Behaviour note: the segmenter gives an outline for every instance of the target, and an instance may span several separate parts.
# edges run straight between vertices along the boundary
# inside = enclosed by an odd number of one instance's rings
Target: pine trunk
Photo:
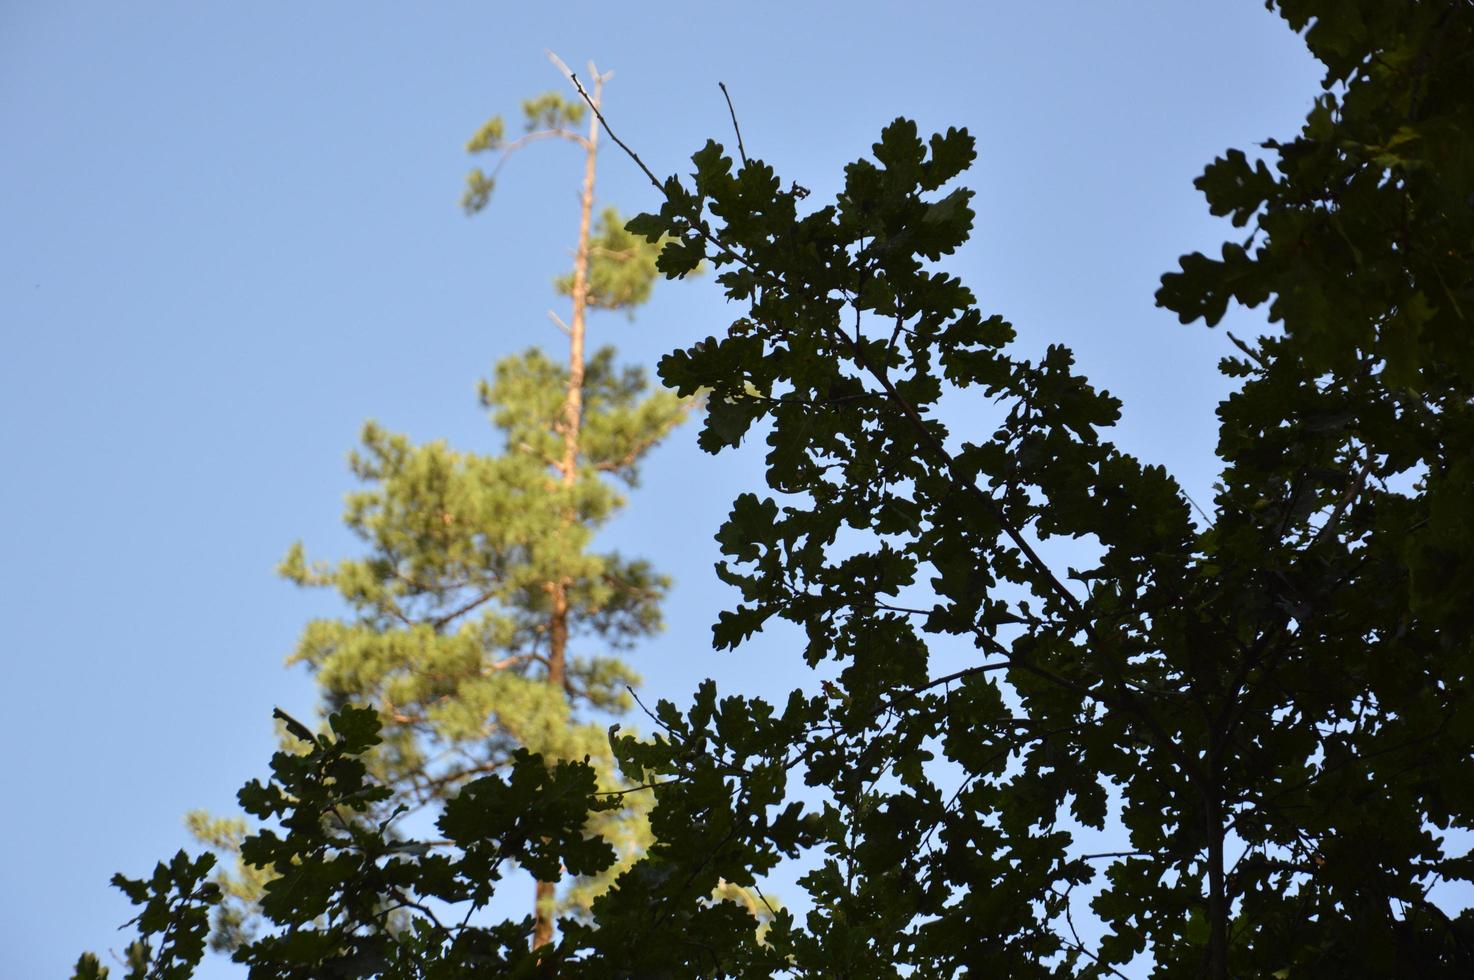
[[[592,214],[599,126],[597,115],[591,113],[588,135],[585,142],[586,158],[580,202],[580,223],[574,266],[569,337],[568,383],[559,423],[563,437],[563,455],[558,467],[563,486],[570,489],[577,481],[585,365],[584,346]],[[568,579],[551,583],[552,607],[549,624],[548,682],[561,692],[566,688],[566,663],[568,632]],[[536,887],[533,947],[552,942],[557,881],[539,881]],[[597,107],[601,99],[602,79],[594,72],[593,104]],[[578,517],[571,509],[564,517],[565,527],[571,527]]]

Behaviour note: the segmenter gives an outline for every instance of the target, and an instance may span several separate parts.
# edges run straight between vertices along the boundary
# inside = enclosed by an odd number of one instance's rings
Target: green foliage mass
[[[587,363],[579,477],[566,486],[550,468],[563,443],[556,429],[568,372],[535,349],[504,360],[481,389],[481,399],[506,446],[496,455],[455,451],[440,441],[418,444],[369,422],[350,466],[365,488],[347,496],[344,523],[364,544],[364,554],[329,564],[309,561],[300,543],[292,547],[279,569],[290,582],[337,592],[350,615],[309,622],[288,662],[309,667],[329,709],[351,704],[377,704],[384,724],[381,740],[366,761],[378,784],[391,790],[394,803],[419,808],[450,800],[469,779],[503,769],[523,749],[553,759],[593,759],[605,789],[618,788],[604,725],[630,705],[627,690],[639,677],[617,654],[661,629],[660,603],[670,583],[645,561],[592,548],[594,536],[625,503],[617,484],[634,485],[642,458],[688,411],[687,403],[666,391],[651,392],[642,371],[615,368],[611,348],[598,351]],[[216,877],[225,895],[216,920],[216,946],[231,949],[253,934],[256,901],[274,875],[267,866],[239,860],[233,873]],[[546,682],[551,582],[566,582],[570,652],[563,689]],[[632,807],[598,817],[591,827],[619,843],[622,860],[631,860],[645,841],[642,797],[631,797]],[[193,813],[188,820],[197,838],[225,854],[238,851],[246,828],[239,820]],[[573,908],[585,908],[604,882],[576,882],[566,898]]]
[[[1236,387],[1220,407],[1221,489],[1201,523],[1172,476],[1121,451],[1106,438],[1120,404],[1078,372],[1067,348],[1021,355],[1013,327],[935,264],[971,234],[970,191],[948,188],[975,158],[973,137],[956,129],[927,138],[898,118],[822,207],[757,159],[738,166],[713,142],[695,154],[691,177],[658,183],[665,203],[628,226],[661,248],[660,270],[679,277],[706,260],[742,314],[727,331],[667,356],[660,376],[680,393],[710,392],[701,444],[715,453],[764,431],[768,493],[740,495],[718,537],[740,604],[714,626],[717,647],[736,647],[776,617],[804,630],[803,658],[836,678],[776,705],[702,686],[686,709],[662,701],[653,739],[614,734],[614,753],[626,779],[653,785],[652,846],[551,948],[524,954],[526,924],[451,924],[411,905],[404,927],[358,921],[354,935],[315,926],[299,941],[322,963],[377,942],[384,966],[332,975],[464,976],[479,966],[587,977],[1103,977],[1145,954],[1155,978],[1474,976],[1474,909],[1450,910],[1428,899],[1436,883],[1474,883],[1474,861],[1459,842],[1474,826],[1474,339],[1474,8],[1462,0],[1399,4],[1352,0],[1272,2],[1327,68],[1325,88],[1298,137],[1216,161],[1199,181],[1213,211],[1252,231],[1215,258],[1187,255],[1157,297],[1186,321],[1216,322],[1230,303],[1268,304],[1275,327],[1221,365]],[[516,799],[539,814],[533,830],[493,804],[480,827],[516,861],[544,860],[532,845],[584,847],[571,795],[595,813],[612,799],[572,763],[552,785]],[[805,857],[809,914],[775,910],[761,942],[748,909],[710,898],[720,881],[755,888],[782,860]],[[169,911],[142,924],[147,942],[188,930],[211,900],[192,875],[163,872],[157,887],[124,883],[136,903]],[[403,886],[477,903],[497,869],[406,856]],[[397,898],[375,878],[322,878],[307,893],[365,908]],[[1121,826],[1127,849],[1086,854],[1079,830]],[[939,418],[943,399],[970,399],[978,420],[954,431]],[[1039,544],[1077,538],[1078,568],[1052,568]],[[1074,926],[1086,885],[1105,936],[1083,940]],[[293,976],[298,962],[263,958],[261,976]],[[286,839],[305,849],[324,824],[314,817]],[[973,652],[961,670],[938,666],[961,642]],[[278,936],[304,934],[282,907]],[[500,780],[471,798],[508,799]]]
[[[587,297],[590,307],[598,309],[631,309],[649,299],[653,281],[647,270],[653,268],[663,241],[651,242],[628,231],[617,210],[611,207],[601,211],[590,245],[590,265]],[[560,295],[571,296],[574,276],[570,274],[555,280],[555,288]]]
[[[569,724],[572,707],[622,710],[635,675],[611,654],[660,629],[659,602],[669,583],[644,561],[590,550],[596,532],[625,502],[609,478],[635,482],[641,457],[685,414],[682,402],[669,392],[650,393],[639,370],[617,371],[607,347],[591,359],[584,379],[585,409],[579,479],[566,487],[551,470],[562,443],[557,427],[567,371],[536,350],[502,361],[481,396],[507,446],[495,456],[453,450],[441,442],[417,445],[370,422],[350,465],[367,488],[348,496],[344,522],[365,545],[366,554],[328,566],[309,562],[298,544],[281,565],[282,574],[299,585],[334,589],[354,614],[350,619],[324,619],[309,623],[290,661],[311,667],[329,704],[373,702],[382,708],[387,728],[375,774],[407,797],[428,802],[470,775],[497,767],[515,745],[559,759],[608,754],[601,726]],[[551,582],[568,581],[573,647],[587,652],[570,662],[567,692],[544,682]]]
[[[367,761],[374,776],[399,804],[420,807],[450,799],[472,777],[502,770],[519,749],[558,759],[593,758],[606,788],[615,788],[608,739],[599,718],[629,707],[627,688],[639,678],[616,654],[661,629],[660,603],[670,583],[642,560],[592,549],[593,537],[625,502],[613,481],[634,485],[642,458],[687,412],[687,404],[668,391],[651,392],[641,370],[614,368],[612,349],[598,351],[587,364],[579,478],[566,486],[550,468],[563,443],[556,429],[568,372],[536,350],[504,360],[481,389],[482,401],[506,444],[498,455],[456,451],[439,441],[420,445],[369,422],[350,466],[366,488],[348,496],[344,523],[364,543],[364,555],[330,564],[310,562],[300,544],[292,546],[279,571],[300,586],[335,590],[352,614],[309,622],[289,660],[312,670],[326,705],[377,704],[385,724],[381,742]],[[217,920],[216,945],[230,949],[250,935],[254,901],[272,875],[248,861],[218,881],[227,896]],[[570,653],[563,689],[546,682],[551,582],[567,582]],[[632,810],[601,818],[597,825],[631,860],[645,838],[638,797]],[[195,813],[189,819],[198,839],[224,852],[236,850],[244,828],[239,822]],[[585,907],[603,883],[581,882],[568,897],[575,907]]]

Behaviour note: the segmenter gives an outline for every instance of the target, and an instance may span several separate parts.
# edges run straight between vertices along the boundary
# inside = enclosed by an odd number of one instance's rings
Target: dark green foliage
[[[1474,881],[1474,860],[1445,834],[1474,828],[1474,333],[1474,7],[1460,0],[1410,4],[1305,0],[1276,5],[1327,66],[1327,90],[1295,141],[1269,144],[1265,162],[1231,151],[1199,180],[1212,210],[1254,233],[1213,259],[1188,255],[1158,295],[1182,320],[1217,322],[1231,303],[1269,303],[1278,332],[1246,343],[1222,367],[1239,384],[1220,408],[1221,489],[1202,525],[1171,475],[1121,452],[1106,437],[1120,404],[1090,384],[1059,345],[1030,360],[1014,350],[1014,329],[933,264],[968,238],[970,194],[949,187],[975,157],[971,135],[956,129],[924,141],[910,121],[894,121],[824,207],[756,159],[739,167],[713,142],[694,155],[692,176],[661,183],[664,205],[628,228],[663,247],[659,267],[675,277],[707,261],[743,315],[725,332],[667,356],[660,374],[679,394],[709,393],[702,445],[713,453],[764,433],[768,493],[741,495],[717,537],[741,603],[715,625],[715,644],[733,648],[776,617],[804,631],[804,659],[832,677],[776,706],[702,686],[686,710],[661,702],[652,740],[614,734],[614,754],[627,779],[653,786],[652,847],[543,960],[579,977],[1105,977],[1144,953],[1156,978],[1474,976],[1474,910],[1452,911],[1428,900],[1435,883]],[[524,844],[516,860],[540,860],[526,835],[571,843],[578,806],[604,806],[589,780],[569,775],[519,797],[516,780],[486,793],[548,810],[518,830],[493,806],[488,834]],[[748,911],[709,899],[717,883],[755,884],[781,861],[802,855],[812,910],[802,920],[777,909],[761,942]],[[418,976],[458,975],[461,936],[420,950]],[[1083,853],[1080,829],[1121,826],[1130,843],[1108,855]],[[1074,569],[1051,568],[1038,546],[1059,536],[1078,540]],[[938,416],[944,398],[972,405],[967,429],[951,432]],[[1097,941],[1076,932],[1084,887],[1106,934]],[[428,916],[413,916],[413,936],[439,935]]]
[[[113,875],[112,884],[127,895],[131,903],[143,908],[130,924],[136,924],[142,938],[129,947],[129,978],[151,977],[160,980],[180,980],[189,976],[203,954],[209,929],[208,909],[220,899],[219,887],[206,879],[215,862],[213,855],[207,853],[193,859],[180,850],[168,863],[159,862],[149,879],[130,879],[120,874]],[[76,976],[85,978],[106,976],[107,971],[100,968],[95,958],[84,956],[77,965]]]
[[[1449,919],[1424,896],[1437,880],[1470,880],[1470,861],[1438,834],[1474,822],[1474,705],[1470,705],[1474,350],[1463,311],[1474,302],[1474,225],[1470,218],[1474,14],[1465,3],[1418,6],[1315,4],[1311,42],[1335,85],[1273,168],[1231,152],[1199,181],[1215,212],[1258,227],[1250,243],[1225,246],[1222,262],[1191,255],[1164,283],[1160,301],[1184,315],[1217,321],[1229,301],[1267,302],[1285,334],[1251,344],[1225,371],[1245,381],[1222,407],[1223,489],[1209,527],[1194,526],[1188,501],[1163,469],[1139,464],[1101,438],[1118,406],[1079,377],[1062,347],[1029,362],[1008,353],[1012,328],[979,312],[961,283],[924,267],[967,235],[967,196],[942,188],[972,156],[965,133],[919,140],[908,121],[892,124],[831,206],[801,213],[802,188],[784,189],[759,162],[738,170],[714,143],[696,154],[690,184],[666,184],[666,206],[631,227],[684,237],[660,262],[673,275],[704,255],[748,314],[728,332],[666,358],[661,376],[680,391],[711,391],[703,446],[716,452],[765,422],[770,500],[744,494],[719,536],[744,603],[715,626],[717,645],[734,646],[775,616],[805,629],[809,662],[833,659],[842,668],[831,697],[809,708],[806,737],[772,731],[770,745],[794,745],[777,764],[827,792],[833,810],[811,812],[832,861],[805,881],[817,908],[804,934],[773,930],[797,971],[946,975],[975,968],[1004,975],[1095,974],[1147,950],[1161,975],[1381,976],[1407,969],[1458,977],[1473,968],[1474,922]],[[935,418],[945,381],[999,402],[995,431],[950,433]],[[1115,791],[1133,854],[1084,860],[1070,825],[1101,826],[1110,815],[1106,786]],[[1064,914],[1072,887],[1105,877],[1092,906],[1111,931],[1097,948],[1081,944]],[[929,633],[970,637],[981,657],[947,683],[930,667]],[[755,766],[699,708],[685,719],[706,751],[737,772]],[[1040,561],[1033,543],[1056,535],[1084,539],[1095,559],[1065,574]],[[641,765],[695,782],[685,755]],[[756,834],[727,845],[778,854],[774,839]]]
[[[437,827],[453,847],[401,837],[390,828],[397,815],[373,819],[373,805],[389,797],[390,791],[372,780],[361,758],[379,742],[380,719],[373,709],[346,706],[331,717],[329,734],[316,735],[288,719],[288,727],[304,743],[302,753],[277,752],[270,781],[249,783],[240,793],[241,806],[255,818],[276,823],[245,838],[244,858],[276,872],[259,907],[268,933],[237,948],[233,958],[262,978],[534,976],[538,958],[528,947],[532,919],[486,926],[465,924],[489,900],[508,863],[548,877],[561,865],[574,874],[595,875],[615,862],[613,847],[584,830],[590,811],[609,807],[596,792],[596,773],[587,763],[561,761],[550,767],[541,756],[518,751],[505,778],[497,774],[474,781],[445,808]],[[159,936],[137,977],[187,977],[203,956],[209,909],[220,900],[220,890],[204,879],[214,861],[208,854],[193,862],[182,853],[144,882],[117,877],[114,882],[145,909],[136,921],[144,937]],[[75,976],[98,976],[94,961],[83,959]]]
[[[591,939],[613,937],[574,920],[566,923],[558,945],[529,949],[533,919],[486,922],[484,910],[509,867],[520,867],[543,879],[559,872],[595,877],[616,863],[615,848],[588,828],[592,814],[620,808],[625,792],[600,792],[596,770],[585,761],[550,761],[524,750],[516,752],[506,772],[471,781],[445,808],[436,826],[442,841],[408,839],[391,827],[399,812],[377,819],[373,805],[390,797],[390,790],[374,782],[362,760],[380,741],[380,721],[374,709],[346,706],[332,716],[328,733],[316,735],[287,719],[302,744],[299,752],[277,752],[272,761],[272,779],[249,783],[239,794],[244,810],[271,825],[244,838],[246,857],[276,872],[260,905],[263,935],[242,943],[232,954],[256,978],[303,980],[358,977],[412,978],[543,977],[575,962],[589,976],[629,976],[590,951]],[[135,921],[143,938],[129,949],[130,980],[189,977],[203,957],[210,910],[221,901],[221,890],[205,879],[215,859],[207,854],[193,861],[181,853],[147,880],[113,879],[144,910]],[[753,917],[739,905],[709,897],[721,882],[711,875],[689,876],[682,894],[696,902],[700,933],[723,947],[752,945]],[[606,895],[595,902],[603,920],[635,923],[639,930],[622,937],[620,946],[648,943],[653,924],[642,902],[673,873],[651,860],[622,878],[618,898]],[[73,980],[107,977],[108,972],[88,953],[77,964]],[[739,884],[752,882],[751,874],[733,866]]]

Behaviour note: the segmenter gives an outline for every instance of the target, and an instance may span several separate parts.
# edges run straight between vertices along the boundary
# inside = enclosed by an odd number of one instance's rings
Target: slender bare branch
[[[564,66],[564,70],[572,84],[590,107],[603,129],[625,154],[635,162],[657,190],[663,191],[661,183],[651,170],[635,152],[614,133],[594,100],[586,90],[576,74],[570,71]]]
[[[738,122],[728,90],[724,82],[719,82],[719,86],[727,103],[738,145],[739,155],[745,168],[748,164],[748,160]]]

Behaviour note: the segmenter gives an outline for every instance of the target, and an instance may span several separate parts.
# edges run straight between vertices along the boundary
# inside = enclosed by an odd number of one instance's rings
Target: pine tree
[[[442,805],[470,779],[505,769],[516,750],[527,749],[549,760],[592,758],[608,789],[616,788],[605,727],[609,715],[624,710],[637,675],[616,655],[661,629],[660,602],[670,583],[645,561],[593,549],[595,534],[625,503],[620,486],[634,487],[642,458],[684,418],[690,403],[650,388],[643,370],[617,367],[611,347],[584,354],[589,310],[632,312],[650,296],[658,247],[627,233],[613,207],[593,219],[598,130],[574,131],[585,115],[583,104],[548,93],[523,102],[526,135],[507,141],[500,116],[485,123],[467,145],[470,153],[499,153],[499,166],[521,147],[548,138],[569,140],[585,150],[574,269],[553,284],[572,306],[567,322],[553,316],[570,339],[567,360],[561,364],[535,348],[505,359],[479,388],[480,399],[503,443],[498,453],[462,452],[439,441],[419,444],[369,421],[349,462],[363,488],[348,497],[343,521],[366,546],[363,555],[329,564],[309,561],[300,542],[292,547],[278,571],[298,586],[336,590],[350,614],[309,622],[288,662],[306,665],[316,677],[327,713],[351,703],[374,703],[383,723],[383,742],[371,760],[371,774],[393,791],[386,808]],[[242,867],[220,881],[229,897],[217,919],[217,946],[236,946],[263,879],[259,869]],[[598,815],[590,829],[615,842],[624,859],[632,860],[647,836],[638,793],[622,809]],[[245,825],[191,814],[195,836],[220,850],[238,849]],[[534,947],[550,942],[557,905],[557,876],[536,885]],[[462,204],[470,215],[487,208],[495,176],[472,170]],[[621,865],[598,879],[575,881],[565,900],[583,909]]]
[[[502,118],[493,116],[467,145],[472,153],[499,151],[499,166],[526,143],[546,137],[570,140],[584,150],[578,236],[572,274],[556,281],[557,290],[571,299],[571,315],[564,329],[570,341],[561,404],[551,417],[544,409],[521,421],[506,412],[497,419],[521,445],[536,446],[538,437],[556,436],[562,446],[538,446],[535,458],[551,466],[560,488],[546,498],[558,527],[549,539],[567,554],[545,566],[538,587],[546,594],[546,607],[531,603],[547,638],[544,680],[559,702],[586,700],[599,707],[624,707],[622,691],[614,692],[613,684],[628,684],[627,670],[609,658],[591,661],[587,669],[568,662],[568,642],[582,623],[617,644],[657,628],[656,589],[665,587],[643,564],[625,564],[611,555],[603,568],[581,563],[587,531],[603,522],[616,504],[600,474],[611,474],[633,485],[637,462],[683,416],[684,404],[664,393],[642,399],[644,375],[627,372],[616,379],[609,364],[613,352],[605,347],[585,361],[586,316],[589,308],[630,311],[649,297],[659,246],[629,233],[614,208],[604,210],[596,234],[592,224],[600,126],[591,113],[582,136],[574,129],[586,116],[584,102],[549,92],[523,103],[526,135],[504,143]],[[551,941],[556,882],[544,880],[537,883],[534,947]],[[489,199],[493,180],[473,169],[463,202],[469,214],[482,210]],[[595,738],[597,750],[570,753],[550,744],[543,754],[565,759],[584,754],[607,757],[607,743]],[[594,109],[600,108],[606,78],[590,63]],[[550,374],[538,365],[531,371],[546,385],[539,392],[554,390]],[[483,400],[506,406],[493,391],[483,390]],[[568,69],[550,52],[550,58],[568,76]],[[590,582],[603,584],[590,592]]]

